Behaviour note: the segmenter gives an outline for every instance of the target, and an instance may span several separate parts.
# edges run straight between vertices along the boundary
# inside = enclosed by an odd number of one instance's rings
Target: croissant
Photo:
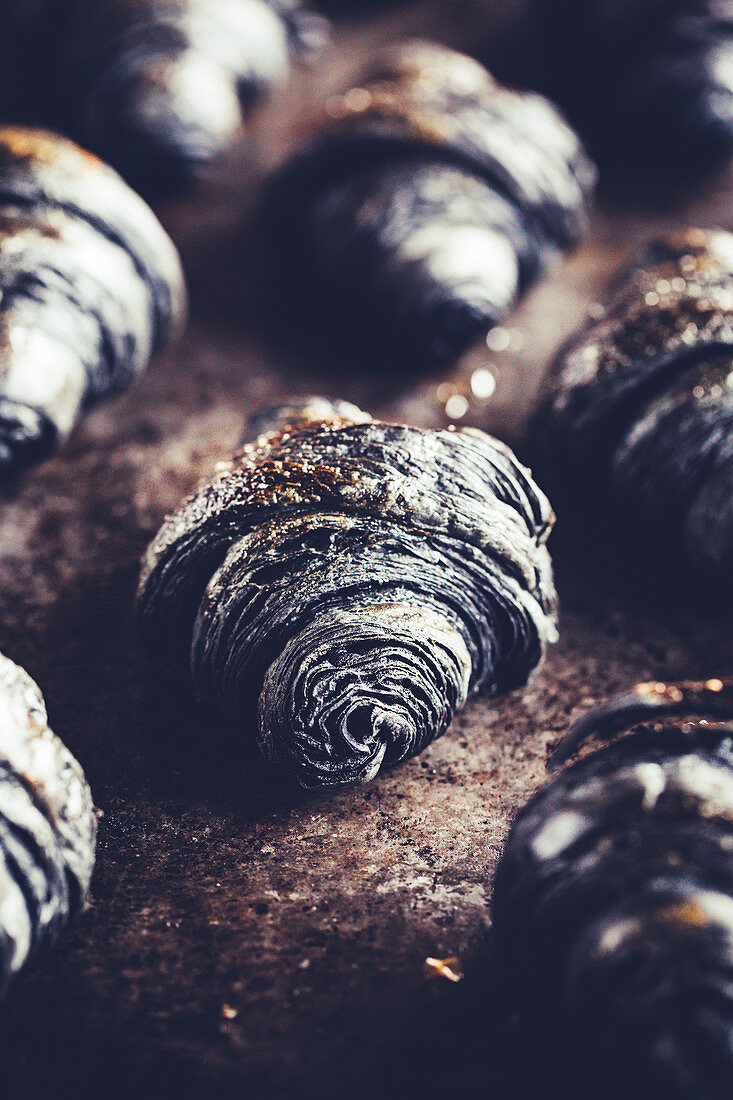
[[[78,420],[83,410],[112,393],[123,389],[145,368],[152,353],[163,346],[180,327],[185,310],[183,278],[176,250],[150,210],[110,168],[68,141],[43,131],[0,126],[0,476],[3,480],[49,455]]]
[[[241,450],[165,522],[144,559],[139,591],[140,620],[147,647],[158,663],[192,680],[198,700],[249,739],[256,735],[262,753],[307,788],[365,782],[385,767],[417,754],[443,732],[470,694],[480,689],[495,696],[523,684],[554,634],[555,598],[546,541],[552,520],[547,500],[506,446],[476,430],[432,431],[375,421],[352,405],[312,399],[268,410],[254,419]]]
[[[524,1023],[548,1049],[560,1054],[557,1064],[583,1097],[670,1097],[679,1100],[721,1100],[729,1096],[733,1069],[733,871],[733,685],[715,679],[703,682],[641,684],[592,711],[574,727],[555,753],[554,763],[563,763],[592,737],[601,737],[602,746],[558,774],[516,817],[497,871],[493,907],[493,925],[497,956],[505,984]]]
[[[591,322],[559,355],[537,428],[543,460],[556,479],[613,508],[627,519],[622,529],[644,532],[651,544],[700,567],[723,569],[733,563],[733,457],[730,444],[733,426],[733,234],[693,229],[675,233],[649,246],[621,283],[602,317]]]
[[[91,794],[79,764],[48,726],[45,705],[39,689],[25,671],[0,654],[0,993],[40,948],[50,943],[81,909],[85,901],[94,864],[96,823]]]
[[[10,11],[4,14],[5,53],[12,72],[3,100],[20,116],[64,131],[116,167],[135,188],[149,196],[164,197],[178,192],[203,175],[214,160],[233,143],[241,127],[243,112],[286,78],[292,57],[317,50],[326,40],[325,18],[301,9],[297,0],[74,0],[64,5],[55,0],[11,0]]]
[[[456,359],[495,324],[556,254],[574,245],[586,227],[586,201],[596,176],[578,141],[553,106],[537,95],[512,91],[498,84],[477,61],[426,42],[409,42],[389,50],[359,85],[329,104],[330,116],[270,182],[262,207],[262,296],[275,333],[302,342],[306,337],[332,358],[348,355],[370,364],[401,370],[439,367]]]
[[[694,177],[733,152],[733,3],[729,0],[563,0],[534,0],[538,21],[539,50],[544,71],[541,83],[567,110],[594,152],[607,161],[622,160],[636,168],[670,166]]]

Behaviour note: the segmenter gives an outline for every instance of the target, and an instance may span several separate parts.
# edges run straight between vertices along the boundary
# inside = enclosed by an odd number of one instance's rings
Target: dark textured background
[[[0,1009],[1,1086],[8,1097],[156,1095],[274,1098],[471,1095],[538,1096],[517,1071],[533,1061],[502,1012],[488,953],[490,881],[511,814],[541,780],[546,746],[594,701],[637,679],[732,674],[729,616],[697,609],[694,591],[654,587],[616,547],[566,514],[554,541],[562,606],[561,639],[527,689],[496,705],[474,700],[440,743],[367,788],[322,796],[294,794],[253,760],[227,760],[205,720],[174,714],[147,681],[136,635],[132,606],[139,557],[163,516],[236,442],[244,417],[257,402],[289,393],[321,390],[357,400],[376,414],[428,424],[445,423],[434,380],[412,385],[308,374],[297,364],[275,363],[254,339],[247,215],[261,170],[276,161],[313,104],[381,39],[405,29],[439,32],[458,45],[474,42],[480,5],[443,2],[340,28],[335,48],[318,74],[304,75],[252,124],[250,152],[241,148],[197,201],[161,212],[186,256],[193,296],[192,325],[181,346],[155,364],[133,393],[90,416],[59,457],[32,474],[0,512],[0,649],[29,669],[45,692],[53,726],[83,762],[103,815],[91,907],[56,952],[29,970]],[[685,220],[733,228],[727,176],[686,197],[663,192],[601,200],[588,245],[550,278],[511,322],[525,346],[512,354],[472,354],[448,384],[461,387],[474,367],[495,362],[500,382],[492,402],[471,405],[468,419],[520,443],[546,359],[635,245],[656,229]],[[424,977],[425,956],[460,956],[467,977],[459,984]]]

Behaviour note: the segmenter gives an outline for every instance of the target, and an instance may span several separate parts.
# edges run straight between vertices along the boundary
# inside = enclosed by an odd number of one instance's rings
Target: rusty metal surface
[[[593,701],[635,680],[733,674],[733,653],[727,616],[703,613],[677,591],[655,592],[594,533],[562,517],[554,546],[562,604],[561,639],[527,689],[495,705],[474,700],[445,736],[422,755],[363,789],[313,796],[294,794],[251,758],[226,759],[205,721],[163,706],[146,677],[131,609],[139,557],[162,517],[236,441],[245,415],[261,400],[318,389],[357,401],[377,415],[440,424],[435,380],[406,388],[361,378],[324,376],[272,360],[253,336],[245,220],[252,190],[252,155],[240,152],[200,201],[163,212],[188,263],[195,305],[190,330],[179,348],[157,362],[133,392],[90,416],[61,455],[32,474],[0,510],[0,649],[27,668],[44,690],[53,727],[83,763],[103,814],[92,905],[55,952],[30,970],[0,1009],[0,1058],[8,1095],[154,1095],[290,1098],[465,1094],[516,1095],[511,1050],[492,982],[488,948],[490,883],[511,814],[541,780],[546,746]],[[501,369],[494,400],[469,412],[473,419],[520,444],[548,356],[638,242],[655,230],[686,221],[733,228],[729,178],[711,182],[692,196],[607,199],[598,207],[590,242],[535,293],[511,323],[524,334],[524,347],[512,353],[474,352],[458,375],[493,360]],[[318,92],[398,25],[425,30],[425,16],[408,10],[369,33],[347,26],[323,75],[298,78],[297,89]],[[299,124],[282,100],[256,122],[254,152],[260,166],[277,158]],[[424,975],[425,958],[459,956],[466,975],[461,983]]]

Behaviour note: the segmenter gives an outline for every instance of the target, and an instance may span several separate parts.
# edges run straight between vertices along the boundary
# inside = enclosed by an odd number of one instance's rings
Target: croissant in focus
[[[587,198],[596,176],[576,137],[550,103],[536,95],[512,91],[498,84],[478,62],[442,47],[424,42],[409,42],[389,50],[363,80],[329,105],[330,116],[271,181],[263,205],[263,297],[274,329],[282,338],[282,316],[287,316],[287,337],[301,342],[306,337],[333,358],[356,357],[373,368],[428,369],[451,363],[496,323],[557,253],[571,247],[585,230]]]
[[[84,409],[112,393],[122,390],[145,368],[152,353],[163,346],[181,326],[185,310],[185,293],[179,260],[174,247],[148,207],[111,169],[67,140],[42,131],[0,126],[0,479],[4,480],[49,455],[76,423]]]
[[[645,683],[595,709],[571,730],[556,752],[555,762],[564,762],[589,739],[599,736],[604,744],[554,777],[516,817],[497,872],[493,906],[493,926],[497,956],[512,1009],[565,1075],[582,1097],[643,1099],[660,1096],[681,1100],[724,1100],[729,1097],[733,1064],[733,685],[716,679],[697,683]]]
[[[382,768],[417,754],[443,732],[471,693],[481,690],[497,696],[524,683],[554,633],[555,595],[545,541],[552,523],[548,502],[506,446],[476,430],[432,431],[375,421],[351,405],[313,399],[263,412],[252,423],[241,450],[165,522],[145,557],[139,591],[140,621],[147,645],[155,660],[192,682],[199,700],[247,737],[256,737],[265,756],[311,788],[368,781]]]
[[[175,194],[206,173],[211,164],[235,141],[250,105],[286,79],[293,56],[301,57],[321,47],[328,34],[324,18],[301,8],[297,0],[74,0],[64,5],[55,0],[11,0],[9,12],[3,12],[6,60],[11,74],[4,82],[0,74],[0,101],[14,116],[63,130],[109,162],[140,192],[154,198]]]
[[[5,992],[10,981],[40,948],[52,942],[84,905],[93,869],[96,837],[96,821],[91,794],[79,764],[49,728],[43,698],[36,684],[24,671],[4,656],[0,656],[0,994]]]
[[[733,565],[733,248],[733,234],[693,229],[673,234],[651,245],[626,275],[601,318],[595,320],[562,351],[556,364],[548,399],[537,426],[544,463],[557,479],[607,506],[610,499],[625,520],[623,530],[645,532],[648,543],[699,567],[727,570]]]
[[[624,163],[636,169],[662,166],[688,176],[697,176],[733,153],[733,2],[729,0],[563,0],[536,0],[538,51],[544,72],[539,82],[566,109],[593,151],[607,163]]]

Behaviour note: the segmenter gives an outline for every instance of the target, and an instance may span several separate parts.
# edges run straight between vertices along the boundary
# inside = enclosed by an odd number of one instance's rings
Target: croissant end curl
[[[91,794],[79,764],[49,728],[42,695],[33,680],[10,660],[0,654],[0,994],[37,950],[51,942],[84,905],[94,864],[96,823]]]
[[[146,553],[139,592],[140,620],[153,657],[192,680],[199,699],[247,737],[256,737],[266,757],[290,771],[304,787],[318,787],[367,781],[381,769],[420,752],[445,729],[473,691],[501,694],[524,683],[554,633],[555,597],[546,542],[552,519],[549,504],[508,448],[477,430],[431,431],[375,421],[351,405],[312,399],[258,415],[239,453],[168,519]]]
[[[718,166],[733,153],[733,3],[725,0],[532,0],[541,65],[540,83],[566,108],[595,153],[610,163],[624,163],[637,174],[652,167],[694,178]]]
[[[5,0],[3,7],[3,37],[0,43],[0,106],[8,117],[46,125],[70,135],[112,164],[137,191],[158,197],[174,194],[201,177],[240,134],[243,118],[253,104],[286,79],[292,59],[319,50],[327,38],[325,18],[301,8],[297,0]]]
[[[564,769],[519,813],[511,831],[496,877],[493,916],[497,954],[514,1012],[566,1069],[582,1097],[672,1098],[676,1100],[727,1100],[733,1073],[733,685],[714,678],[703,682],[644,683],[594,709],[561,740],[552,762],[560,765],[596,738],[602,744]],[[558,1086],[563,1096],[577,1093]]]
[[[49,455],[76,423],[84,409],[127,386],[147,366],[151,354],[165,345],[181,326],[186,309],[183,277],[176,250],[149,208],[114,171],[72,143],[43,131],[0,126],[0,480]]]
[[[692,229],[679,232],[651,245],[627,274],[600,320],[596,319],[563,350],[558,359],[548,401],[537,428],[544,439],[544,457],[558,477],[590,497],[615,504],[631,540],[641,530],[667,553],[674,550],[699,567],[727,572],[733,563],[733,244],[733,235],[726,232]]]
[[[276,331],[281,334],[283,314],[288,316],[288,334],[310,339],[338,360],[357,353],[371,368],[432,369],[453,361],[498,322],[553,258],[576,243],[586,227],[586,202],[596,174],[574,133],[547,99],[503,87],[475,60],[434,44],[417,41],[391,48],[361,81],[331,103],[328,117],[274,179],[265,200],[263,284]]]

